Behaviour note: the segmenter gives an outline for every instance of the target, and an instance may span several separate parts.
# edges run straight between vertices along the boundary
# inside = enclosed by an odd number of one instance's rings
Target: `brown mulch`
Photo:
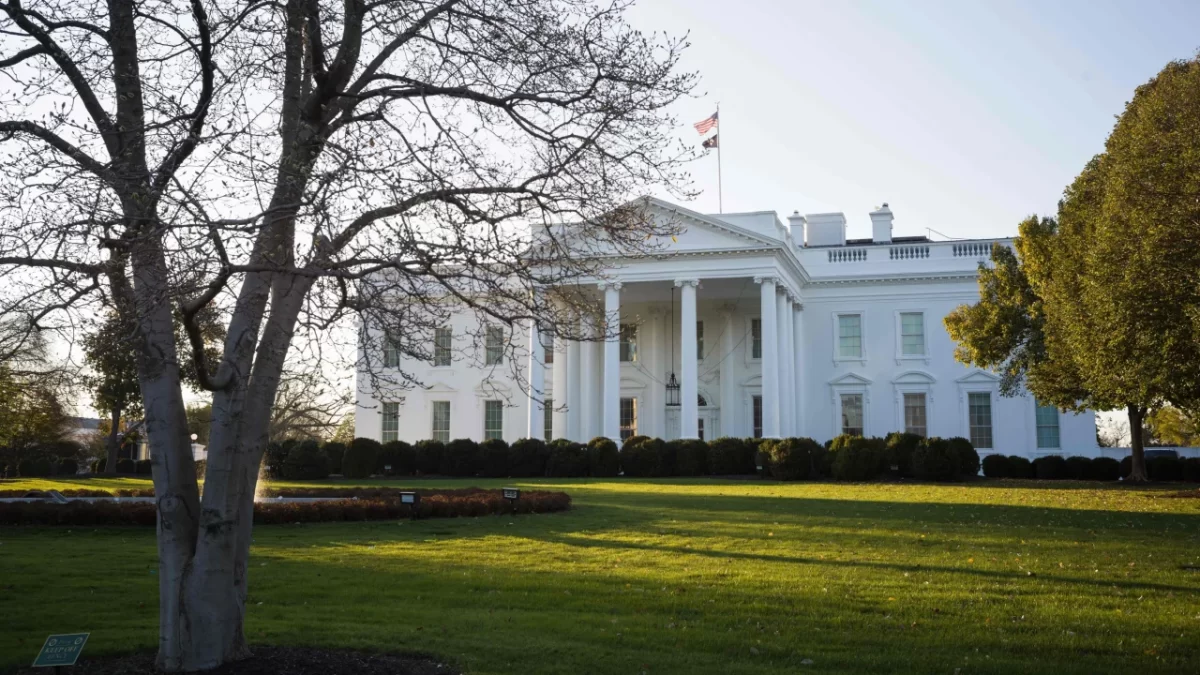
[[[205,671],[206,675],[457,675],[460,671],[430,658],[411,655],[399,655],[299,647],[278,647],[252,646],[253,654],[251,658],[209,671]],[[154,666],[155,655],[151,652],[117,657],[82,657],[76,666],[64,669],[70,675],[159,675]],[[14,675],[47,675],[48,668],[15,670]]]

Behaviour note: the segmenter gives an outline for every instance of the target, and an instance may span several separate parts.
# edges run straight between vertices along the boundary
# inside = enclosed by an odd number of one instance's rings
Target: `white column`
[[[600,434],[618,443],[620,442],[620,373],[619,350],[620,300],[621,282],[607,282],[599,285],[604,292],[605,306],[604,363],[602,410],[602,429]]]
[[[780,376],[778,381],[779,397],[779,434],[783,437],[789,436],[788,423],[789,406],[787,380],[790,376],[787,369],[787,354],[790,349],[790,345],[787,340],[787,332],[789,327],[788,314],[788,299],[787,290],[781,286],[777,285],[776,302],[777,350],[777,366]]]
[[[578,436],[575,440],[579,442],[586,442],[592,437],[598,375],[597,353],[594,342],[590,340],[577,344],[581,357],[581,371],[579,380],[580,402],[578,418]],[[588,318],[582,318],[581,323],[582,335],[587,338],[595,338],[595,327]]]
[[[529,347],[529,379],[527,433],[526,438],[542,438],[544,434],[544,412],[545,394],[543,351],[539,336],[536,320],[530,319],[528,333]]]
[[[566,420],[566,428],[561,436],[556,432],[556,437],[563,437],[578,442],[581,436],[582,405],[580,388],[581,370],[581,353],[580,344],[576,339],[565,342],[566,364],[565,370],[566,376],[565,400],[567,407],[565,412]],[[575,323],[574,330],[579,331],[579,324],[578,319],[572,319]]]
[[[761,378],[762,384],[763,436],[769,438],[780,438],[780,420],[778,342],[776,286],[774,277],[755,277],[755,281],[760,284],[760,310],[762,339]]]
[[[719,367],[720,387],[720,434],[724,436],[749,436],[749,433],[744,433],[739,420],[736,385],[734,381],[733,366],[735,358],[733,354],[738,341],[735,336],[734,307],[728,305],[722,308],[723,326],[721,336],[721,359]]]
[[[681,385],[680,390],[681,416],[680,439],[699,439],[698,422],[698,382],[697,321],[696,293],[699,283],[698,279],[677,279],[674,284],[681,289]]]
[[[793,407],[795,411],[796,435],[807,436],[806,411],[804,407],[804,389],[805,381],[802,374],[804,366],[803,359],[803,347],[804,343],[803,330],[803,306],[797,301],[793,306],[792,314],[793,328],[794,361],[793,368],[794,396]]]
[[[665,437],[665,391],[661,383],[664,379],[663,373],[666,369],[664,365],[666,356],[664,320],[665,316],[660,307],[652,307],[648,313],[648,320],[639,326],[639,346],[646,346],[639,353],[639,359],[644,367],[651,375],[651,383],[644,392],[644,398],[638,401],[638,434],[659,438]]]
[[[568,414],[571,404],[571,400],[569,396],[567,342],[556,333],[553,337],[553,363],[551,367],[552,389],[552,435],[553,439],[568,438],[569,433]]]

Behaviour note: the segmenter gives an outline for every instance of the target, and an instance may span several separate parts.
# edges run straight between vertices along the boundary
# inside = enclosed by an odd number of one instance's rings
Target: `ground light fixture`
[[[414,520],[418,518],[419,512],[419,506],[420,498],[418,493],[414,491],[400,491],[400,498],[401,504],[410,506],[410,517]]]
[[[520,489],[516,487],[502,487],[502,496],[509,501],[512,507],[513,513],[516,513],[516,504],[520,497]]]

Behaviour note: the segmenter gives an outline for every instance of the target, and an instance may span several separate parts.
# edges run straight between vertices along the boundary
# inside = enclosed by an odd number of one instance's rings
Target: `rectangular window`
[[[397,368],[400,364],[400,352],[398,342],[395,338],[390,335],[385,335],[384,342],[383,365],[387,368]]]
[[[398,440],[398,430],[399,404],[396,402],[384,402],[382,405],[382,427],[381,442],[386,443],[392,441]]]
[[[1055,406],[1044,406],[1036,403],[1036,431],[1038,448],[1060,448],[1059,411]]]
[[[857,436],[863,436],[863,394],[843,394],[840,396],[841,404],[842,426],[842,434]]]
[[[544,440],[548,442],[552,440],[553,428],[553,424],[554,404],[552,399],[546,398],[543,403],[544,417]]]
[[[862,358],[862,317],[858,314],[846,314],[837,316],[838,324],[838,357],[843,358]]]
[[[696,324],[697,348],[697,359],[701,361],[704,357],[704,325],[703,321],[697,321]]]
[[[555,340],[553,334],[548,332],[542,332],[539,335],[543,348],[543,363],[546,365],[552,365],[554,362],[554,342]]]
[[[705,422],[704,418],[698,418],[698,434],[699,440],[704,441],[705,439]]]
[[[923,437],[927,436],[927,424],[926,393],[905,393],[903,397],[905,432],[918,435]]]
[[[503,401],[497,400],[486,400],[484,413],[484,439],[503,439],[503,418],[504,406]]]
[[[969,414],[969,439],[975,448],[984,448],[989,449],[993,447],[992,417],[991,410],[991,394],[987,392],[973,392],[968,394]]]
[[[503,359],[504,337],[504,328],[497,326],[490,326],[486,328],[485,337],[485,366],[491,366],[500,365]]]
[[[622,440],[627,439],[632,436],[637,435],[637,402],[635,398],[620,398],[620,436]]]
[[[762,438],[763,434],[763,403],[761,395],[756,395],[752,397],[752,432],[754,438]]]
[[[431,439],[443,442],[449,442],[450,438],[450,430],[451,414],[449,401],[432,401],[432,412]]]
[[[452,333],[452,329],[448,327],[435,329],[433,363],[434,366],[451,366]]]
[[[752,352],[751,357],[754,359],[762,359],[762,326],[761,319],[756,318],[751,320],[751,338]]]
[[[633,324],[620,324],[619,335],[619,360],[622,362],[637,362],[637,326]]]
[[[905,356],[922,356],[926,354],[925,344],[924,317],[922,312],[905,312],[900,314],[901,342],[901,353]]]

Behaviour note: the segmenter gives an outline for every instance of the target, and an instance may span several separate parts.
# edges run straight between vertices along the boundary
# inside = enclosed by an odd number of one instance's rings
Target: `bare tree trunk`
[[[104,473],[109,474],[116,474],[119,449],[118,441],[121,412],[115,409],[111,414],[111,427],[106,444],[107,452],[107,458]]]
[[[1145,414],[1145,409],[1139,406],[1130,404],[1127,408],[1130,426],[1131,446],[1131,473],[1126,479],[1135,482],[1143,482],[1148,481],[1144,453],[1144,432],[1143,425]]]

